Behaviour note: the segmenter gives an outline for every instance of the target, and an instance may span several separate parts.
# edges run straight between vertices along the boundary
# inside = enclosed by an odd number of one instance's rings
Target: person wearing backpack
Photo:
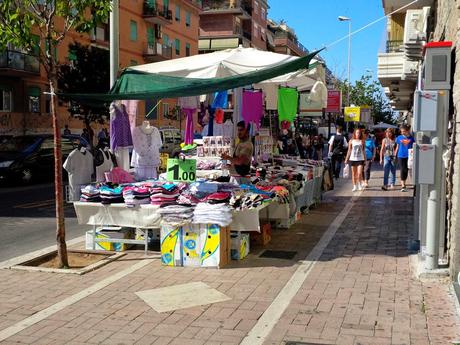
[[[336,179],[339,178],[344,155],[348,146],[347,141],[345,137],[342,133],[342,127],[337,125],[336,130],[336,134],[331,137],[329,141],[329,155],[331,158],[331,162],[333,174]]]

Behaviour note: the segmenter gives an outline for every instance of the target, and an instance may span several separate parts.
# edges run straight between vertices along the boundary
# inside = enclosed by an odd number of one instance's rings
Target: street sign
[[[184,159],[186,160],[178,159],[168,159],[167,164],[167,180],[177,182],[192,182],[196,180],[196,159]]]
[[[328,90],[328,95],[326,112],[339,113],[341,112],[341,91],[337,90]]]
[[[345,107],[345,122],[359,122],[360,120],[360,111],[361,111],[360,107]]]

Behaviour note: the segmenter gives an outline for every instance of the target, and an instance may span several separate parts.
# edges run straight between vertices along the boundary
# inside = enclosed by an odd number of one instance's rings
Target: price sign
[[[192,182],[196,180],[196,159],[184,159],[186,160],[178,159],[168,159],[167,164],[167,180],[172,181]]]

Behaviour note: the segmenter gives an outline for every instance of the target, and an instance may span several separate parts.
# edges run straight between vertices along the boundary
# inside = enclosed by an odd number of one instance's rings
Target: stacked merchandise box
[[[203,146],[197,149],[197,157],[220,157],[223,153],[230,154],[232,150],[233,140],[231,137],[215,136],[211,137],[203,137]]]
[[[102,227],[96,229],[96,239],[130,239],[133,233],[130,228],[114,227]],[[119,252],[124,251],[129,248],[127,244],[120,243],[100,242],[96,242],[95,246],[96,250],[115,251]],[[85,247],[88,251],[93,249],[93,231],[86,231],[86,243]]]
[[[161,230],[161,244],[162,264],[169,266],[206,267],[224,267],[230,260],[230,228],[209,224],[198,224],[194,225],[189,225],[181,227],[173,227],[163,226]]]
[[[234,260],[241,260],[248,256],[250,251],[250,235],[247,233],[236,232],[232,232],[231,235],[231,259]]]
[[[269,223],[265,223],[261,224],[261,232],[255,232],[255,231],[250,233],[250,241],[252,246],[266,246],[271,240],[271,224]]]

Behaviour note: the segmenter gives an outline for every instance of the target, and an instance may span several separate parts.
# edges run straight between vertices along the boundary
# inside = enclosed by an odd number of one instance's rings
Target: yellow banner
[[[345,122],[359,122],[360,120],[360,111],[361,111],[360,107],[345,107],[344,116],[345,114]]]

